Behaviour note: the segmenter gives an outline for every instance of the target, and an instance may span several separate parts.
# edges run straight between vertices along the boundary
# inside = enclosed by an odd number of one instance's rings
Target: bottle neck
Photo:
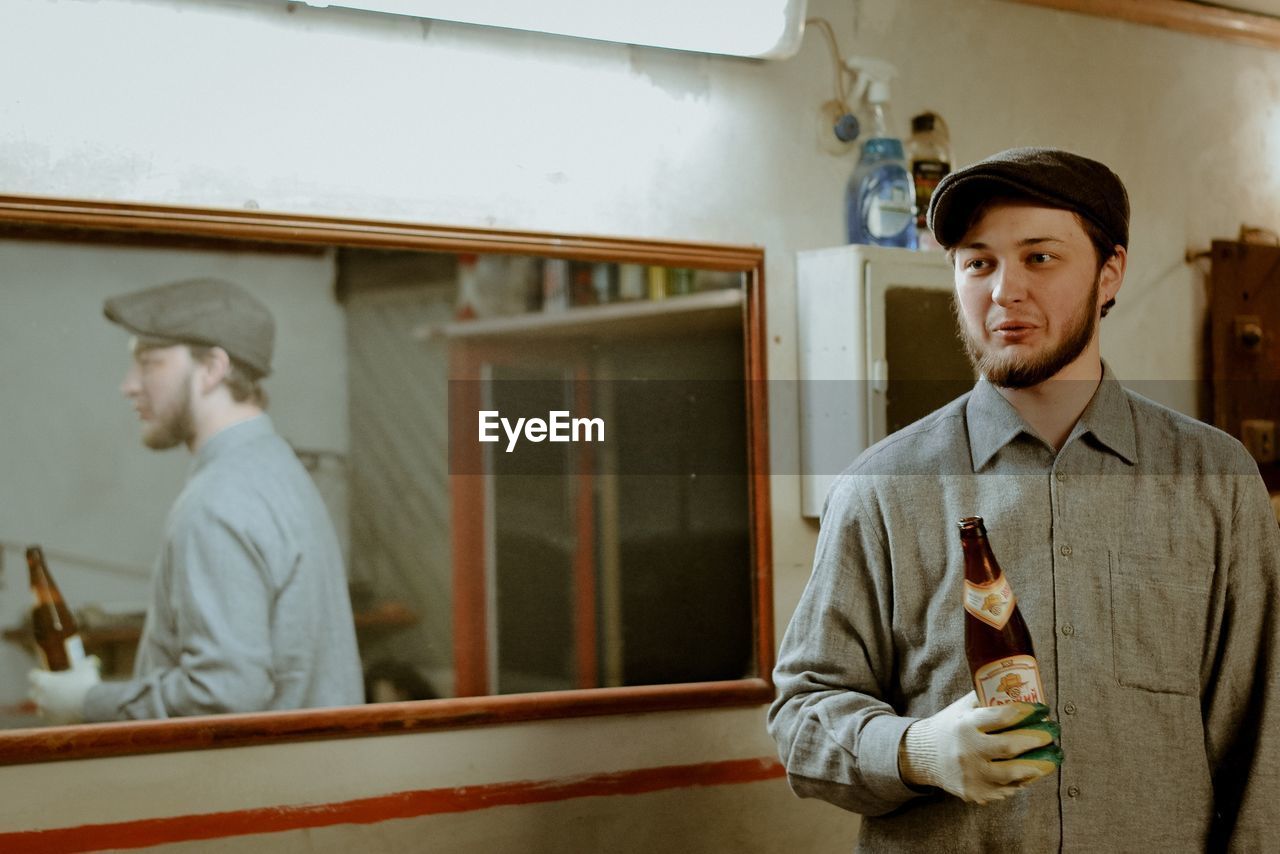
[[[869,137],[873,139],[893,138],[889,128],[889,117],[887,104],[880,102],[871,102],[870,106],[869,115],[870,120]]]
[[[61,599],[60,592],[48,571],[44,561],[42,552],[32,547],[27,554],[30,585],[36,605],[48,605],[57,603]]]
[[[964,554],[965,572],[966,580],[978,584],[989,584],[1000,580],[1003,573],[995,558],[985,534],[981,531],[961,530],[961,541]]]
[[[900,140],[887,137],[872,137],[865,142],[862,151],[864,161],[881,160],[887,160],[900,161],[905,159],[905,153]]]

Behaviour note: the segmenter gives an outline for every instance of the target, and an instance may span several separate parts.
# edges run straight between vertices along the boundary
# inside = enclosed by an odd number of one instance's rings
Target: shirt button
[[[1068,787],[1067,792],[1068,796],[1072,798],[1077,798],[1080,794],[1080,790],[1078,786],[1073,785]]]
[[[1072,702],[1068,702],[1063,706],[1063,711],[1068,715],[1074,715],[1077,709],[1076,705]]]
[[[1074,635],[1074,628],[1072,624],[1068,623],[1068,624],[1063,625],[1061,631],[1064,636],[1070,636]]]
[[[1065,481],[1066,477],[1065,473],[1059,472],[1055,472],[1055,479],[1059,482]]]
[[[1068,545],[1065,545],[1060,548],[1060,553],[1064,556],[1069,557],[1072,553],[1072,547]]]

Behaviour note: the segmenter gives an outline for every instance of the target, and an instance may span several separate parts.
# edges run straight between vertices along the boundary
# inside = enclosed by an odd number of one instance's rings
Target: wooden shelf
[[[482,340],[498,338],[543,338],[640,337],[658,334],[688,334],[716,330],[741,329],[745,297],[740,289],[723,289],[657,300],[636,301],[570,308],[559,312],[543,312],[454,322],[425,331],[423,337],[439,336],[452,340]]]

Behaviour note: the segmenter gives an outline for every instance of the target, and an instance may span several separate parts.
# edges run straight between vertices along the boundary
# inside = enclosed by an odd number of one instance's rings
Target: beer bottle
[[[77,625],[46,565],[42,550],[39,546],[30,546],[26,551],[31,587],[35,602],[32,612],[33,634],[45,668],[52,671],[68,670],[85,658],[85,654]]]
[[[966,655],[980,705],[993,706],[1016,702],[1045,703],[1045,694],[1029,631],[1018,608],[1015,596],[990,547],[982,517],[963,518],[959,523],[965,570],[964,591]]]

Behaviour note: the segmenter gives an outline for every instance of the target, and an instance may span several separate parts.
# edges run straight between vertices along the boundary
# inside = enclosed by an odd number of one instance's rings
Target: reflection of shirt
[[[316,488],[287,443],[276,434],[265,415],[226,428],[208,441],[197,454],[188,480],[166,521],[165,541],[153,580],[152,597],[131,681],[103,683],[91,690],[85,705],[88,720],[113,720],[355,704],[362,701],[362,681],[340,548],[330,519]]]
[[[869,851],[1184,851],[1231,842],[1246,851],[1280,850],[1275,808],[1280,790],[1280,630],[1274,614],[1280,570],[1280,540],[1256,466],[1235,439],[1124,390],[1108,371],[1089,405],[1059,453],[1033,435],[1010,404],[987,382],[869,450],[838,480],[827,502],[812,575],[782,643],[775,679],[779,693],[769,719],[794,791],[864,814],[858,848]],[[913,720],[933,714],[973,688],[964,652],[963,563],[956,521],[971,514],[984,517],[992,546],[1032,633],[1049,703],[1061,726],[1065,762],[1058,773],[984,808],[935,790],[924,796],[901,782],[897,760],[900,738]]]

